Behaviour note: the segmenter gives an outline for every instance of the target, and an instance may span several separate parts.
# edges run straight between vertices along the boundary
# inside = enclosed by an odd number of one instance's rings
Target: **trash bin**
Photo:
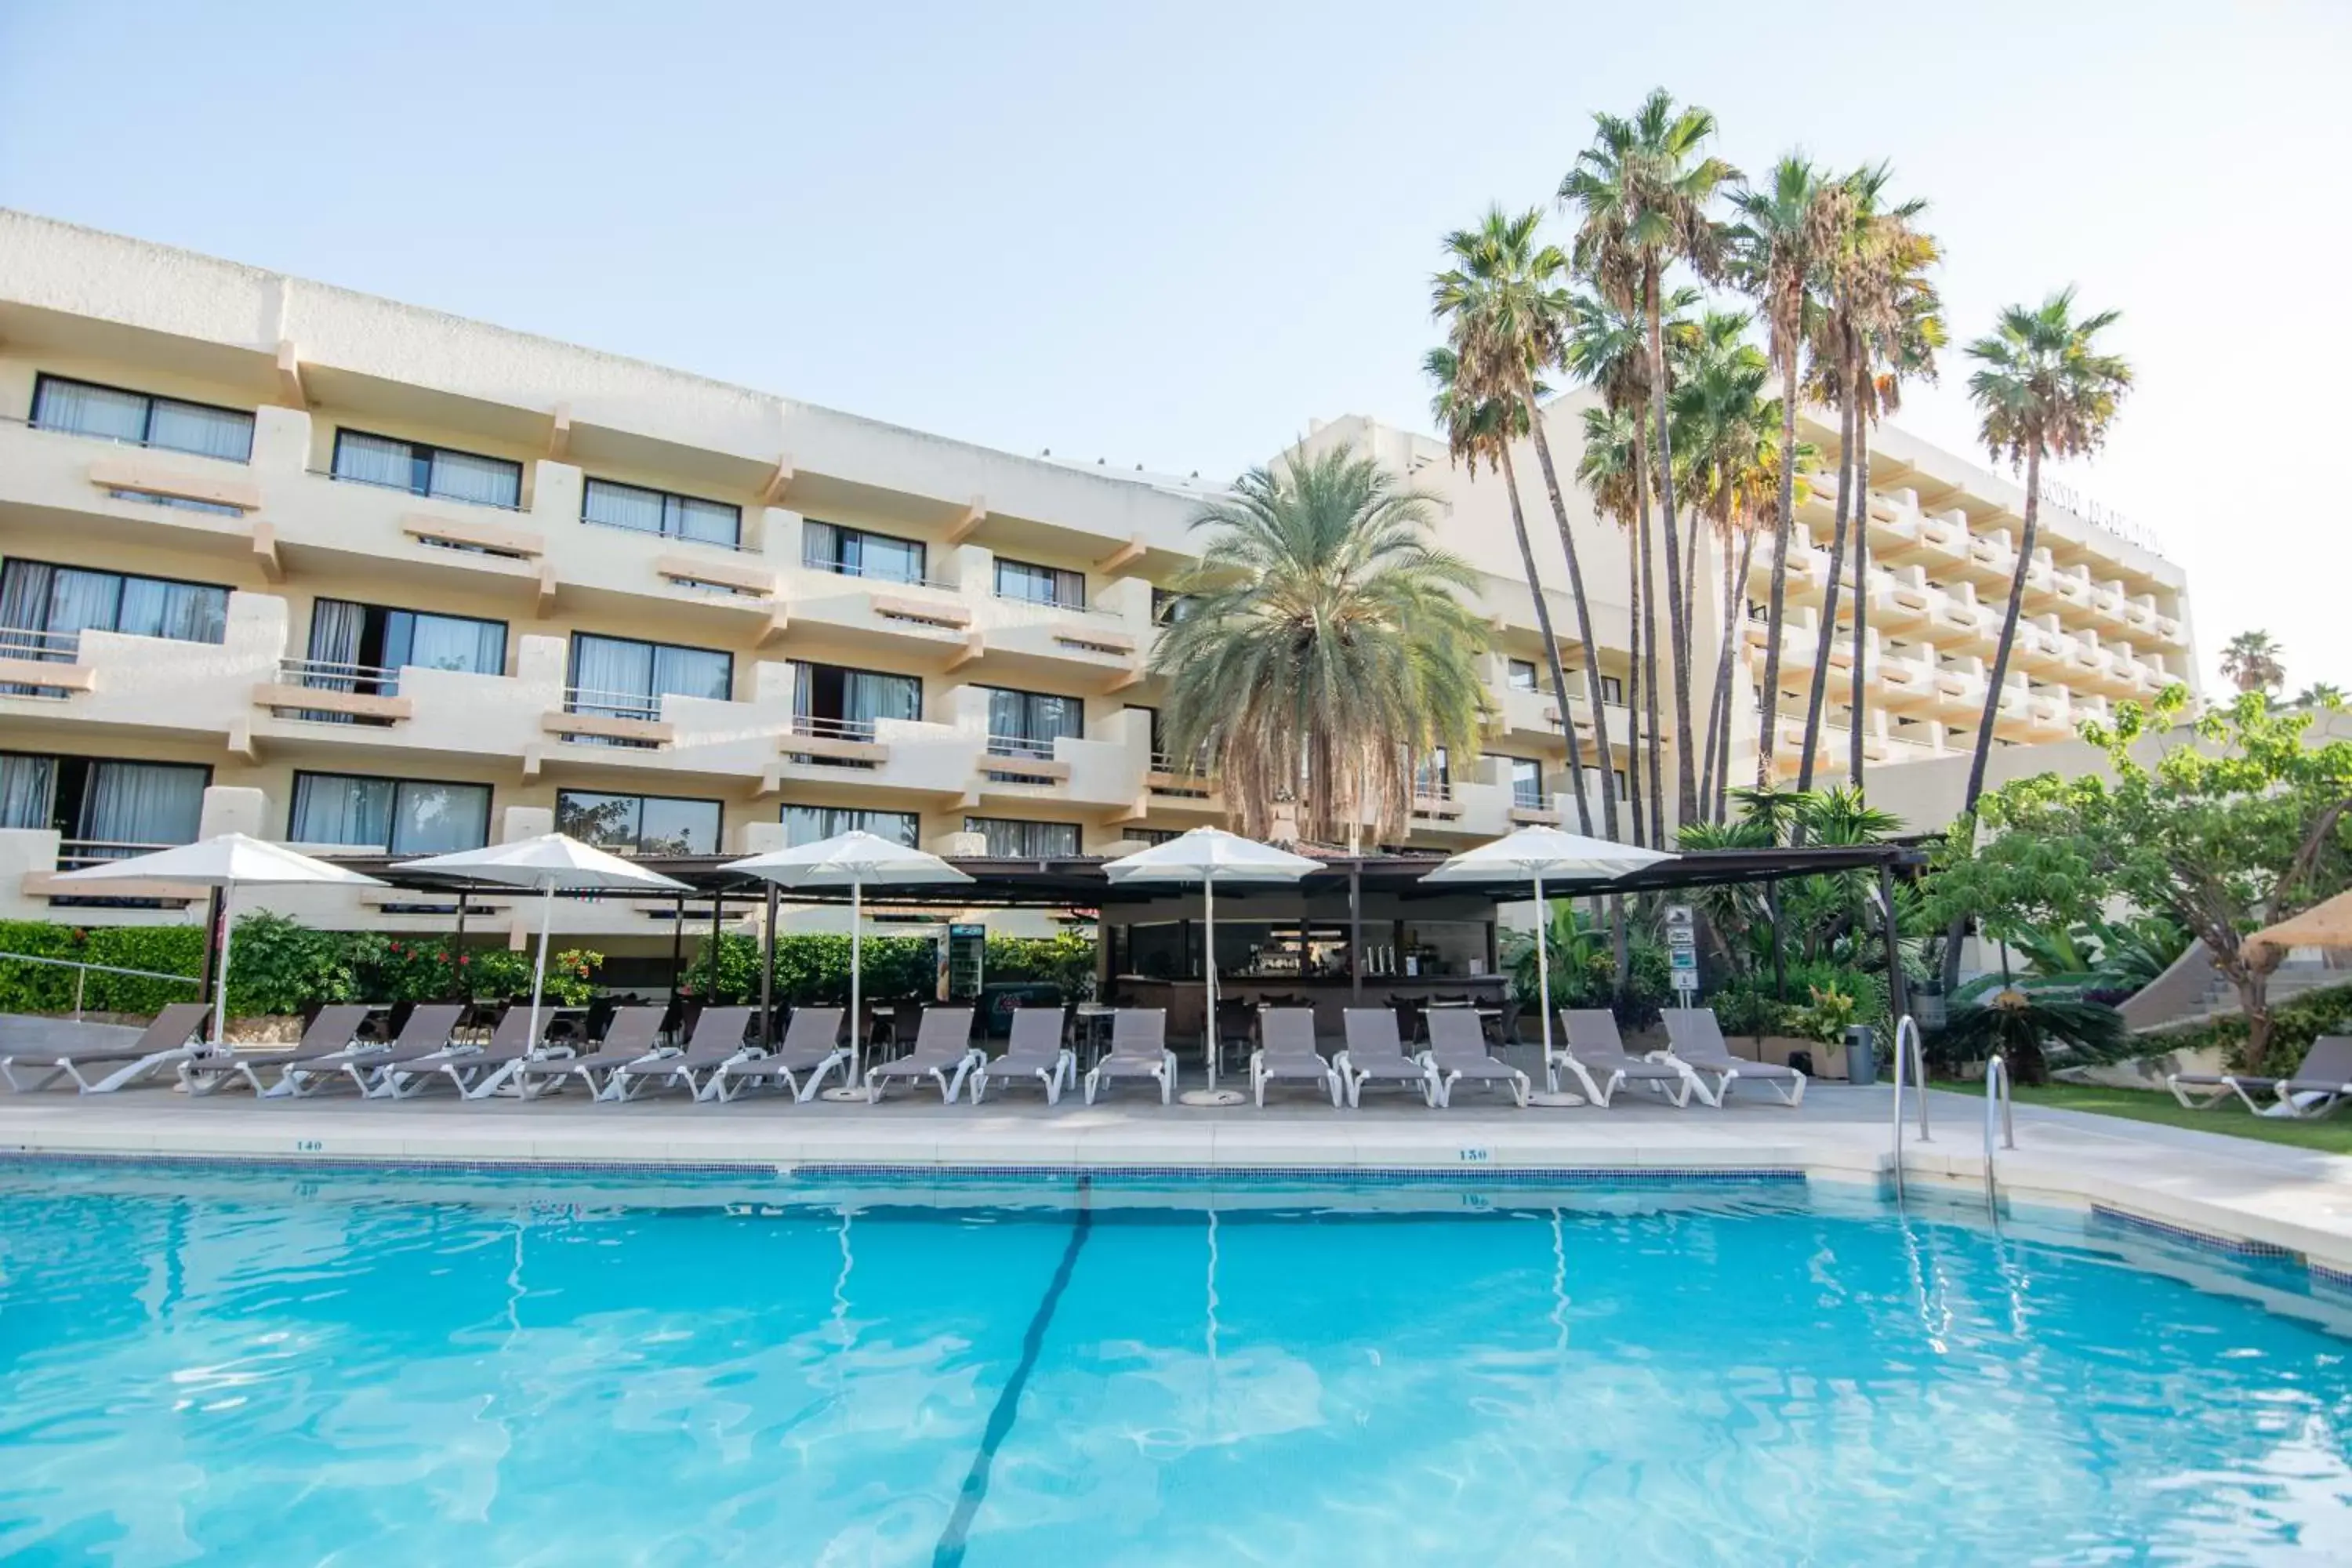
[[[1878,1080],[1878,1062],[1874,1026],[1852,1026],[1845,1030],[1844,1042],[1847,1082],[1856,1085],[1873,1085]]]

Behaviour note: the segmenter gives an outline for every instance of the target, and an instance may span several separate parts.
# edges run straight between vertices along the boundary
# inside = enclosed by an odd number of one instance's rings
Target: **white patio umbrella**
[[[226,994],[235,914],[235,895],[237,886],[282,886],[310,884],[381,887],[377,879],[234,831],[192,844],[100,864],[60,875],[58,881],[89,882],[142,879],[166,880],[222,889],[223,912],[214,1001],[213,1044],[225,1047]]]
[[[1205,960],[1208,1082],[1213,1090],[1216,1075],[1215,1027],[1218,990],[1214,939],[1214,889],[1219,883],[1291,884],[1321,867],[1318,861],[1212,827],[1202,827],[1106,864],[1102,869],[1112,883],[1163,881],[1201,883],[1204,897]]]
[[[1558,880],[1612,880],[1673,857],[1661,851],[1569,833],[1554,827],[1530,826],[1449,858],[1421,879],[1429,883],[1488,883],[1529,880],[1537,908],[1536,930],[1541,1030],[1548,1091],[1559,1093],[1558,1071],[1553,1060],[1544,880],[1549,878]]]
[[[541,912],[531,995],[530,1038],[538,1039],[553,897],[557,891],[620,890],[690,891],[688,885],[557,832],[530,838],[403,862],[396,869],[536,889],[541,894]]]
[[[719,869],[757,877],[783,888],[850,888],[852,956],[850,970],[850,1085],[857,1084],[859,1068],[860,969],[862,959],[862,899],[866,885],[969,883],[974,879],[939,857],[863,830],[853,829],[805,845],[764,853],[728,863]]]

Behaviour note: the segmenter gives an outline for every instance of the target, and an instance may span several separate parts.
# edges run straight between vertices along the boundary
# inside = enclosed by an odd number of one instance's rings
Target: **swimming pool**
[[[1801,1184],[1187,1187],[1041,1179],[1008,1184],[377,1176],[60,1166],[0,1168],[0,1557],[12,1562],[443,1563],[1768,1563],[2344,1561],[2352,1554],[2352,1300],[2313,1294],[2301,1277],[2053,1211],[2014,1217],[1998,1236],[1964,1209]]]

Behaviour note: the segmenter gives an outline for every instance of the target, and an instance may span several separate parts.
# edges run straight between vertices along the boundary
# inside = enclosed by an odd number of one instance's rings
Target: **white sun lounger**
[[[0,1056],[0,1076],[15,1092],[32,1092],[68,1077],[82,1094],[112,1092],[167,1067],[176,1066],[209,1053],[197,1039],[212,1011],[205,1002],[167,1005],[138,1035],[128,1039],[48,1020],[29,1026],[35,1038]],[[17,1070],[39,1071],[43,1075],[29,1084],[18,1079]],[[95,1079],[84,1069],[112,1068]]]
[[[952,1103],[961,1095],[966,1077],[985,1055],[970,1043],[974,1009],[968,1007],[931,1008],[923,1011],[913,1049],[904,1057],[876,1064],[867,1069],[865,1084],[868,1103],[879,1103],[885,1084],[894,1079],[930,1080],[940,1089],[943,1103]]]
[[[981,1104],[992,1079],[1010,1083],[1035,1079],[1043,1087],[1048,1105],[1057,1105],[1060,1094],[1076,1078],[1076,1055],[1063,1044],[1064,1013],[1058,1006],[1013,1009],[1009,1039],[1004,1052],[995,1058],[983,1058],[973,1065],[970,1080],[971,1103]]]
[[[2293,1074],[2283,1079],[2247,1075],[2175,1074],[2167,1076],[2167,1087],[2184,1109],[2205,1110],[2234,1093],[2254,1115],[2277,1115],[2280,1105],[2287,1108],[2286,1114],[2300,1120],[2316,1120],[2329,1115],[2352,1098],[2352,1035],[2317,1037]],[[2255,1094],[2270,1094],[2273,1102],[2267,1106],[2256,1102]]]
[[[1084,1102],[1093,1105],[1102,1080],[1121,1078],[1147,1078],[1158,1082],[1163,1105],[1171,1102],[1176,1088],[1178,1069],[1175,1055],[1165,1047],[1166,1010],[1120,1008],[1114,1013],[1110,1050],[1084,1078]]]
[[[1801,1103],[1807,1082],[1806,1075],[1793,1068],[1738,1058],[1730,1054],[1712,1009],[1665,1009],[1663,1014],[1671,1047],[1669,1059],[1682,1062],[1702,1077],[1714,1077],[1714,1093],[1718,1105],[1726,1100],[1735,1082],[1759,1082],[1770,1088],[1782,1104],[1794,1108]]]
[[[1345,1082],[1349,1107],[1360,1107],[1362,1087],[1370,1082],[1393,1083],[1418,1089],[1431,1109],[1439,1106],[1439,1079],[1435,1068],[1426,1060],[1409,1058],[1403,1053],[1395,1014],[1387,1008],[1348,1008],[1342,1013],[1347,1044],[1332,1063]]]
[[[1344,1104],[1345,1089],[1339,1069],[1317,1047],[1312,1007],[1265,1007],[1259,1010],[1261,1046],[1252,1054],[1249,1066],[1252,1088],[1256,1106],[1264,1108],[1267,1084],[1278,1081],[1315,1082],[1326,1090],[1335,1110]]]
[[[517,1068],[516,1080],[523,1098],[535,1098],[560,1089],[566,1080],[576,1076],[596,1101],[619,1099],[611,1091],[617,1072],[660,1054],[656,1045],[667,1007],[656,1005],[624,1006],[615,1010],[596,1049],[588,1055],[536,1057],[525,1059]]]
[[[1558,1014],[1566,1047],[1554,1050],[1554,1062],[1567,1068],[1590,1103],[1608,1109],[1621,1086],[1635,1083],[1664,1097],[1677,1109],[1685,1108],[1694,1095],[1712,1108],[1719,1103],[1698,1073],[1677,1059],[1634,1058],[1625,1051],[1614,1015],[1607,1009],[1564,1009]]]
[[[1425,1057],[1438,1075],[1438,1107],[1448,1108],[1454,1086],[1464,1080],[1506,1087],[1520,1109],[1527,1109],[1531,1086],[1527,1074],[1489,1055],[1477,1014],[1465,1007],[1431,1008],[1427,1014],[1431,1047]]]
[[[747,1086],[779,1083],[796,1101],[804,1102],[816,1097],[827,1075],[837,1068],[847,1074],[851,1057],[842,1042],[845,1008],[798,1007],[793,1013],[784,1036],[772,1053],[742,1052],[715,1067],[697,1097],[707,1101],[729,1101],[739,1098]]]
[[[178,1076],[184,1091],[192,1096],[206,1095],[242,1079],[257,1098],[265,1093],[257,1070],[273,1065],[282,1068],[342,1055],[354,1047],[360,1027],[377,1007],[367,1003],[322,1006],[291,1050],[217,1052],[191,1058],[179,1063]]]

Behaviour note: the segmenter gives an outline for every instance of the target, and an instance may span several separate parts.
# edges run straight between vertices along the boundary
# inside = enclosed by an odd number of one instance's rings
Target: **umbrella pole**
[[[860,1026],[862,947],[862,882],[852,879],[852,956],[850,980],[850,1066],[849,1087],[856,1088],[861,1083]]]
[[[1204,876],[1204,965],[1206,1006],[1205,1052],[1207,1085],[1213,1090],[1216,1086],[1218,1062],[1217,1016],[1217,962],[1214,948],[1214,919],[1213,876]]]
[[[554,885],[551,879],[542,889],[542,913],[539,935],[531,999],[530,1040],[538,1041],[544,977],[546,969]]]
[[[1541,873],[1538,870],[1532,873],[1537,919],[1536,926],[1541,1032],[1545,1072],[1549,1091],[1558,1093],[1559,1087],[1558,1071],[1553,1058],[1551,1010],[1549,1005],[1548,946],[1546,928],[1548,912],[1544,901]]]
[[[226,1050],[226,996],[228,981],[234,921],[234,884],[233,880],[224,883],[222,894],[218,973],[216,977],[214,1015],[213,1045],[216,1050]]]

